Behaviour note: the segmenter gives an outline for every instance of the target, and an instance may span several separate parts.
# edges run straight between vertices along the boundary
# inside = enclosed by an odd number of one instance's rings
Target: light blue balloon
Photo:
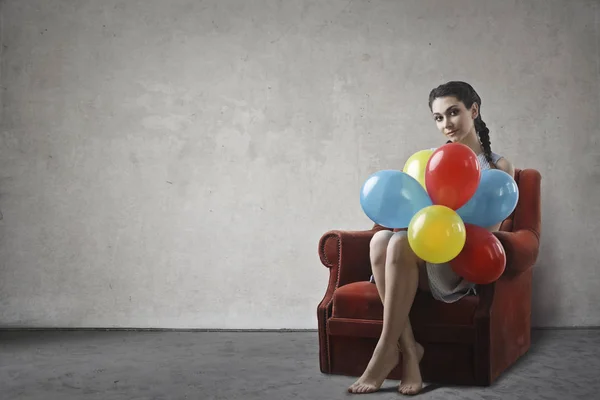
[[[501,222],[512,214],[517,204],[519,196],[519,189],[514,179],[504,171],[496,169],[482,170],[480,183],[473,197],[462,207],[457,210],[457,212],[464,222],[486,228],[493,226]]]
[[[382,170],[371,175],[362,186],[360,196],[360,203],[365,214],[375,223],[388,228],[407,228],[413,216],[424,207],[432,206],[432,202],[426,191],[417,180],[402,171],[394,170]]]

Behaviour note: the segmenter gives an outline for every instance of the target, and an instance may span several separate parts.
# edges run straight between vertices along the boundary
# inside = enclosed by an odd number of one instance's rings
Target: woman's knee
[[[386,249],[390,240],[394,234],[392,231],[386,230],[383,230],[376,232],[373,236],[370,242],[370,245],[371,249],[378,248],[382,247],[382,248]]]
[[[400,248],[404,248],[408,246],[409,247],[408,237],[406,231],[398,231],[400,232],[395,232],[391,238],[390,237],[388,246],[392,246]]]
[[[385,260],[388,244],[390,240],[393,235],[393,231],[383,230],[375,233],[370,242],[370,253],[372,264],[376,265],[383,264]]]
[[[414,253],[412,249],[408,240],[408,237],[405,231],[401,231],[394,234],[390,239],[388,246],[388,256],[394,257],[393,258],[398,261],[401,260],[407,261],[408,260],[412,261],[414,260],[417,265],[420,265],[420,260]]]

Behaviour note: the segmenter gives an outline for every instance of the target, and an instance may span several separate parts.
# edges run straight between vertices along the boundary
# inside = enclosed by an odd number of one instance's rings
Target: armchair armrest
[[[325,293],[317,308],[317,318],[319,330],[319,348],[328,348],[327,329],[327,320],[331,316],[334,291],[339,287],[349,283],[368,279],[370,266],[370,241],[375,233],[385,228],[376,225],[372,230],[360,231],[347,231],[333,230],[325,233],[320,239],[318,246],[318,251],[321,262],[330,269],[328,285]],[[331,370],[330,360],[327,352],[320,352],[320,368],[323,373]]]
[[[330,274],[330,287],[333,283],[335,288],[350,283],[368,279],[370,275],[370,241],[377,230],[372,229],[363,231],[349,231],[333,230],[326,233],[322,236],[319,242],[319,254],[322,264],[331,269]]]
[[[537,259],[539,251],[539,236],[531,230],[527,229],[522,229],[514,232],[499,231],[494,233],[504,247],[507,259],[506,268],[503,276],[514,277],[519,275],[534,265]]]

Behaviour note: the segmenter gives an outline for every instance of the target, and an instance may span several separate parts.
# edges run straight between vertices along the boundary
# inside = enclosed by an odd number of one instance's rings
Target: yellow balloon
[[[445,263],[455,258],[462,250],[466,241],[466,231],[464,223],[461,217],[453,209],[440,205],[433,205],[424,208],[417,212],[411,220],[409,224],[407,233],[410,246],[415,254],[426,262],[437,264]]]
[[[406,162],[402,171],[414,178],[426,189],[425,182],[425,172],[427,163],[435,150],[422,150],[413,154]]]

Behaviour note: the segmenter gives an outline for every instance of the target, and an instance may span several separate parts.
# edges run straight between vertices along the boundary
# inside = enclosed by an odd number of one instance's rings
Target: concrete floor
[[[316,332],[140,332],[115,331],[2,331],[0,335],[0,398],[25,400],[78,399],[245,399],[345,399],[351,396],[344,391],[355,379],[348,377],[322,375],[318,367],[318,348]],[[553,331],[534,331],[532,350],[493,386],[488,388],[450,387],[429,386],[419,399],[568,399],[597,398],[600,391],[600,330],[557,330]],[[365,397],[380,399],[395,399],[402,396],[395,392],[396,381],[385,381],[382,392]]]

